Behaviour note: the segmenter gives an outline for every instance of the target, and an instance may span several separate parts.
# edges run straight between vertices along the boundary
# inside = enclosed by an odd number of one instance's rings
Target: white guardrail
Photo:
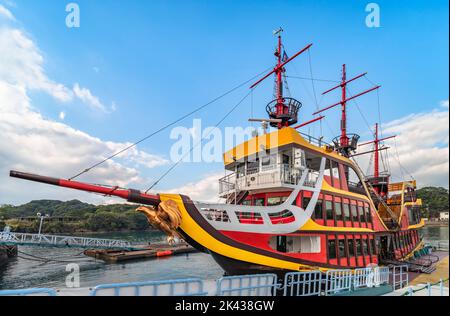
[[[407,270],[402,267],[393,269],[386,267],[373,267],[353,270],[330,270],[325,273],[319,271],[297,272],[286,273],[283,280],[278,279],[277,275],[271,274],[248,275],[223,277],[216,281],[216,285],[206,289],[203,280],[198,278],[113,284],[99,285],[90,291],[90,296],[226,296],[313,296],[350,295],[358,295],[358,291],[365,289],[377,288],[389,285],[392,293],[396,286],[405,290],[404,296],[412,295],[420,290],[427,291],[427,295],[448,295],[448,288],[444,288],[442,279],[438,287],[439,291],[433,290],[433,285],[430,284],[421,289],[408,288]],[[56,296],[58,292],[53,289],[25,289],[23,290],[8,290],[0,291],[0,296]]]

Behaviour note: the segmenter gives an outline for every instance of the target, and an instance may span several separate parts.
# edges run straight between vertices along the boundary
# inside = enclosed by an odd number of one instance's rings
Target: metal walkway
[[[109,239],[104,239],[84,237],[64,236],[22,233],[0,232],[0,245],[17,245],[30,246],[53,247],[68,247],[77,248],[100,249],[134,249],[129,241]]]

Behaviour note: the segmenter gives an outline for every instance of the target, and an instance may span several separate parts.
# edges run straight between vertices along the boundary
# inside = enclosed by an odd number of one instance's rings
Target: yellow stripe
[[[261,145],[267,150],[280,147],[291,144],[296,144],[304,148],[307,148],[318,153],[352,165],[352,161],[334,152],[327,151],[324,147],[320,147],[313,145],[305,140],[296,130],[290,127],[287,127],[268,134],[261,135],[253,138],[239,145],[224,153],[223,157],[225,167],[231,164],[236,160],[240,160],[246,157],[254,155],[261,151]]]
[[[381,224],[386,230],[386,231],[390,231],[389,230],[381,218],[376,210],[377,210],[373,201],[367,197],[367,196],[346,191],[332,187],[324,180],[322,184],[322,190],[346,196],[349,198],[353,197],[356,198],[363,200],[369,203],[370,207],[376,211],[374,212],[378,218],[378,219]],[[324,191],[323,194],[327,194]]]
[[[319,225],[311,219],[310,219],[301,227],[300,231],[318,231],[322,232],[326,231],[333,232],[345,232],[364,233],[373,233],[374,231],[370,229],[366,228],[348,227],[336,227]]]
[[[346,196],[348,198],[357,198],[363,200],[367,202],[371,202],[370,201],[367,196],[360,194],[350,192],[335,188],[331,186],[324,180],[323,179],[322,186],[322,190]]]
[[[162,202],[170,199],[176,202],[182,215],[182,223],[180,227],[183,231],[198,243],[210,250],[221,255],[238,260],[272,267],[296,271],[303,270],[308,270],[312,269],[317,270],[327,270],[322,268],[305,265],[300,264],[273,258],[247,251],[227,245],[216,239],[209,234],[193,220],[187,211],[181,198],[179,195],[165,194],[159,196]]]
[[[415,225],[408,226],[407,230],[408,228],[408,230],[411,229],[418,229],[424,227],[425,223],[424,219],[421,219],[420,223],[419,223]]]

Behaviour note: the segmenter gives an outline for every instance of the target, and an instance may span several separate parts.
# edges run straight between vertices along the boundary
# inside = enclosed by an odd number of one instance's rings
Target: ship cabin
[[[327,157],[321,191],[310,220],[296,232],[262,237],[257,242],[253,236],[243,237],[239,234],[238,239],[270,250],[330,267],[364,267],[371,263],[379,263],[379,254],[389,256],[389,248],[394,245],[390,231],[385,222],[389,223],[394,220],[389,207],[383,212],[382,207],[374,204],[363,176],[356,165],[349,159],[334,151],[332,147],[308,136],[303,136],[295,129],[287,127],[268,134],[260,135],[231,149],[224,154],[224,162],[227,175],[219,180],[220,196],[229,204],[256,206],[273,206],[281,204],[286,200],[305,173],[307,172],[305,186],[312,187],[310,192],[306,187],[297,196],[296,205],[305,209],[313,195],[312,191],[319,177],[322,158]],[[415,229],[412,233],[399,232],[402,243],[398,248],[401,252],[399,258],[418,243],[420,238]],[[412,225],[418,220],[415,202],[407,202],[413,203],[408,211],[403,214]],[[239,218],[241,224],[255,224],[262,219],[243,212]],[[293,221],[292,214],[280,212],[279,219],[271,218],[272,223]],[[411,198],[402,193],[401,203]],[[380,245],[382,236],[387,236],[383,240],[384,244]],[[227,232],[228,236],[233,236],[233,232]],[[381,209],[380,218],[377,207]]]

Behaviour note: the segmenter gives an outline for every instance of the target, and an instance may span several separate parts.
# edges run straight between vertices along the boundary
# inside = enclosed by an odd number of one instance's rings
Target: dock
[[[410,283],[412,285],[417,285],[431,283],[433,284],[438,282],[442,279],[443,280],[448,280],[444,284],[445,288],[449,286],[449,280],[448,282],[449,274],[449,257],[448,252],[437,252],[440,258],[440,261],[435,265],[436,269],[433,273],[429,274],[418,274],[413,277]]]
[[[132,250],[123,249],[121,250],[112,250],[105,249],[101,250],[97,249],[91,249],[84,251],[85,255],[93,258],[102,260],[108,263],[116,263],[128,261],[145,260],[161,258],[197,252],[196,249],[186,243],[182,242],[175,245],[170,245],[166,243],[162,244],[155,244],[138,247]]]

